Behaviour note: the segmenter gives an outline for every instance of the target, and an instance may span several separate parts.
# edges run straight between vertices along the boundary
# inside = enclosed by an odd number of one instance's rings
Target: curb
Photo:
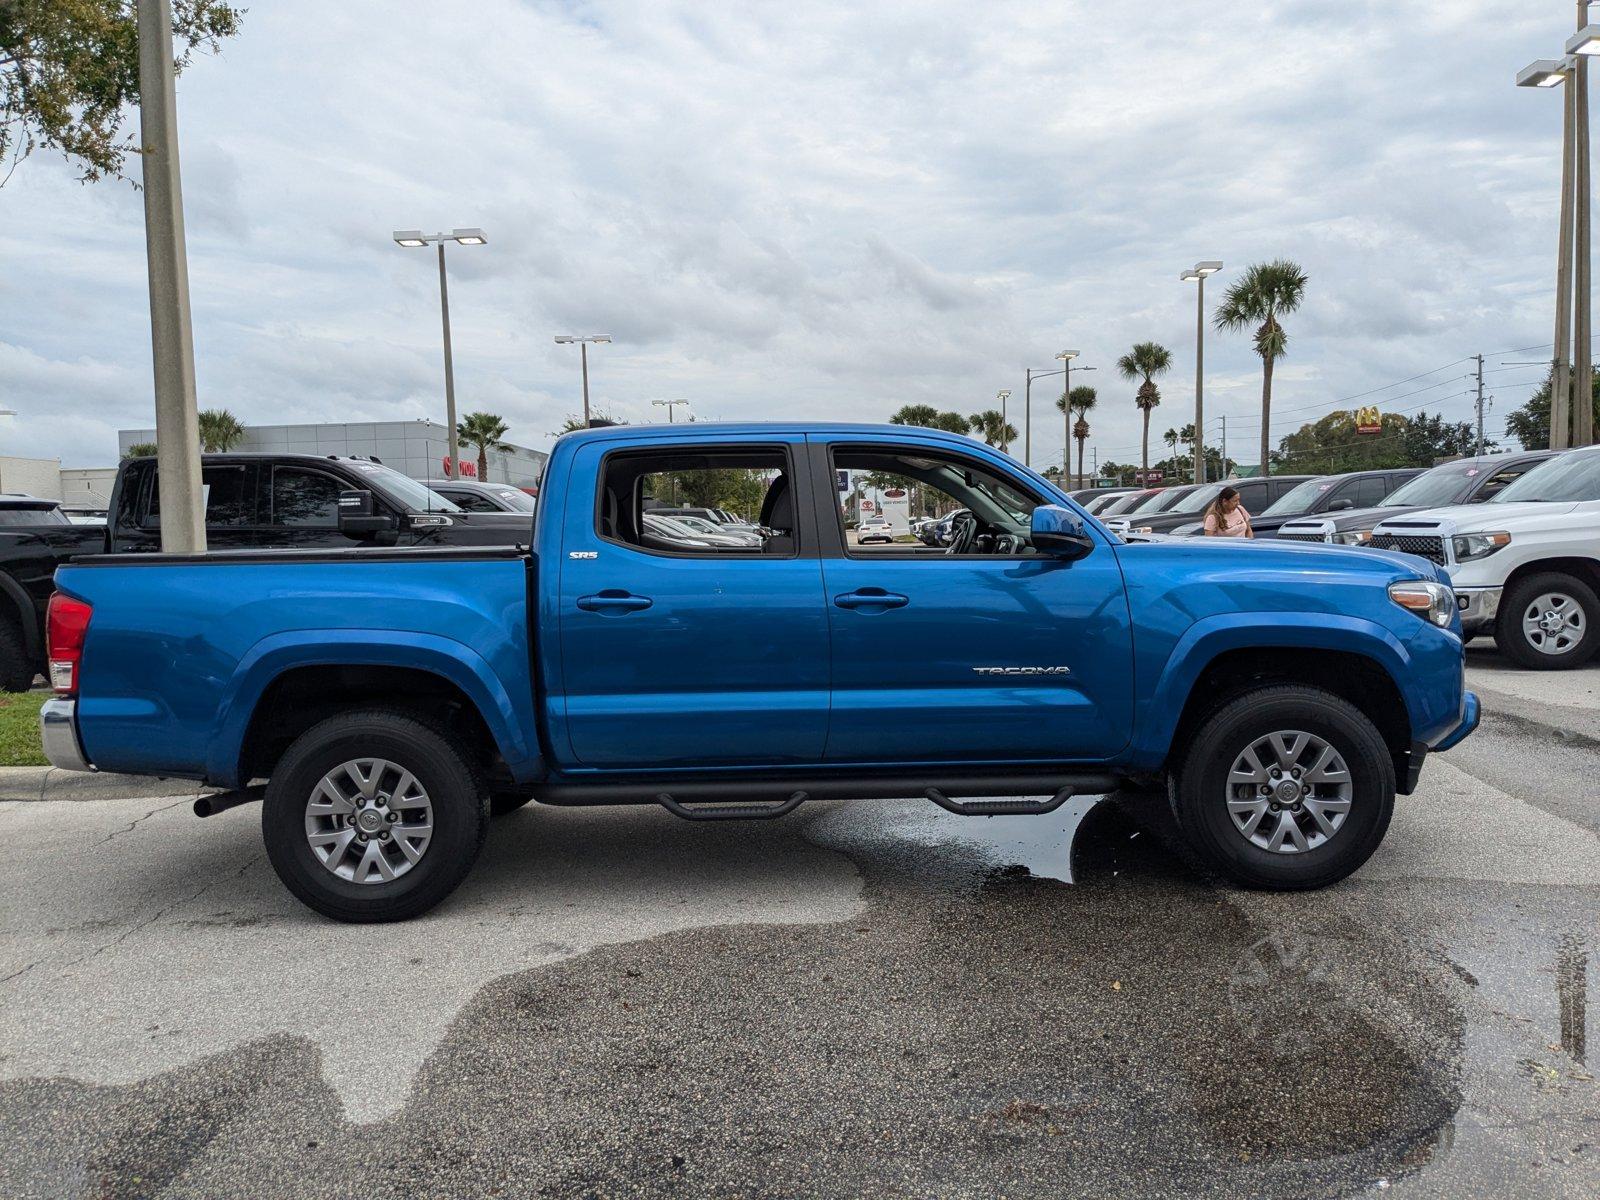
[[[80,801],[194,796],[217,789],[206,787],[193,780],[160,778],[109,773],[69,771],[47,766],[0,767],[0,802]]]

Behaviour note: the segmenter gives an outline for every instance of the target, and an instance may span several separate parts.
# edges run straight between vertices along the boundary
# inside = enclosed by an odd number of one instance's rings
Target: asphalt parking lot
[[[1317,894],[1277,895],[1230,890],[1196,871],[1169,841],[1159,805],[1137,797],[1075,803],[1048,818],[957,819],[917,800],[813,805],[780,822],[698,827],[656,810],[523,810],[497,823],[477,871],[447,905],[403,926],[334,926],[293,903],[266,865],[252,808],[197,822],[183,797],[3,800],[0,811],[0,1196],[944,1195],[1583,1196],[1600,1195],[1600,1099],[1590,999],[1600,941],[1600,668],[1558,675],[1512,672],[1475,648],[1469,673],[1488,701],[1484,728],[1430,766],[1374,859],[1347,882]]]

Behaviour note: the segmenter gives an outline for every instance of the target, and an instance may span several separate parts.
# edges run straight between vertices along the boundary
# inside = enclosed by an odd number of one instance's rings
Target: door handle
[[[650,607],[653,602],[650,598],[634,595],[622,590],[608,589],[597,594],[581,596],[576,601],[577,607],[586,611],[605,613],[618,613],[644,610]]]
[[[866,587],[855,591],[841,594],[834,597],[834,603],[838,608],[851,609],[872,607],[887,608],[898,608],[906,606],[909,602],[909,598],[903,594],[892,593],[880,588]]]

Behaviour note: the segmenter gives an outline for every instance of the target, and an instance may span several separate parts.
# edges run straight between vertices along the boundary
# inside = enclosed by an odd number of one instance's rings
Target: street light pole
[[[1205,323],[1204,290],[1206,278],[1222,269],[1223,263],[1214,259],[1197,263],[1195,267],[1182,273],[1181,280],[1197,282],[1197,315],[1195,401],[1195,454],[1194,483],[1199,484],[1205,483],[1203,381],[1203,347]]]
[[[1001,389],[996,394],[1001,406],[1001,447],[1002,453],[1009,453],[1009,443],[1007,433],[1008,429],[1007,418],[1007,402],[1011,393],[1009,389]]]
[[[1062,477],[1062,486],[1066,488],[1070,475],[1071,420],[1070,391],[1071,362],[1080,355],[1080,351],[1074,350],[1060,352],[1055,356],[1056,360],[1063,362],[1063,399],[1062,406],[1064,418],[1064,439]]]
[[[1574,182],[1575,190],[1575,281],[1576,305],[1574,359],[1576,369],[1572,392],[1572,446],[1584,446],[1594,443],[1591,326],[1591,188],[1588,77],[1588,58],[1600,50],[1600,31],[1588,25],[1589,0],[1577,0],[1577,35],[1568,43],[1576,65],[1576,74],[1568,88],[1573,91]]]
[[[137,13],[140,88],[141,154],[154,379],[161,545],[165,553],[204,553],[206,542],[194,362],[177,130],[170,0],[138,0]]]
[[[675,423],[675,406],[680,405],[686,405],[691,402],[687,399],[680,398],[678,399],[658,399],[651,402],[653,406],[663,406],[667,408],[669,416],[669,423]]]
[[[418,230],[402,230],[393,232],[392,239],[404,248],[422,248],[431,243],[437,243],[447,427],[447,449],[446,478],[458,478],[460,465],[457,418],[453,377],[453,355],[450,323],[445,243],[452,240],[461,245],[484,245],[487,240],[482,228],[467,228],[427,235]]]
[[[587,360],[587,345],[591,343],[610,343],[612,339],[609,335],[557,335],[554,339],[557,344],[579,344],[581,357],[583,417],[584,426],[588,427],[592,419],[590,405]]]

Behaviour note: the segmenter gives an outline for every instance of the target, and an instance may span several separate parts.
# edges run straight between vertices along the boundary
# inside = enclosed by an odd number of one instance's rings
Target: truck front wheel
[[[377,709],[342,714],[314,725],[291,744],[273,770],[264,799],[262,818],[266,851],[281,880],[298,899],[325,916],[352,923],[403,920],[429,910],[449,895],[468,873],[482,846],[489,821],[489,796],[482,776],[439,728],[404,711]]]
[[[1600,645],[1600,600],[1589,586],[1579,579],[1555,571],[1525,576],[1505,589],[1496,619],[1495,636],[1498,649],[1518,665],[1534,669],[1562,669],[1578,667],[1592,657]]]
[[[1264,686],[1226,704],[1199,728],[1169,785],[1175,817],[1189,842],[1225,876],[1247,886],[1291,891],[1318,888],[1340,880],[1360,867],[1378,847],[1391,820],[1396,786],[1393,761],[1381,733],[1359,710],[1335,695],[1308,685]]]

